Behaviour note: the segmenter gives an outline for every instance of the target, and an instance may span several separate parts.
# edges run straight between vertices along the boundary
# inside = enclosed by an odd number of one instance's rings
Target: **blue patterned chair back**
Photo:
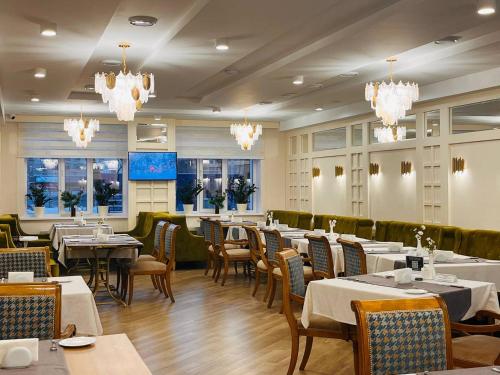
[[[205,241],[212,242],[212,238],[211,223],[210,221],[206,219],[202,219],[200,223],[201,231],[204,237]]]
[[[342,245],[344,260],[344,275],[348,277],[349,276],[355,276],[365,274],[367,273],[366,266],[366,256],[363,250],[361,245],[358,243],[347,241],[341,240],[337,240]]]
[[[276,255],[279,252],[283,250],[282,245],[280,232],[276,231],[264,231],[264,233],[266,244],[266,254],[267,258],[270,263],[277,264],[277,260]]]
[[[390,374],[423,373],[427,371],[442,371],[451,367],[451,343],[449,323],[447,312],[438,306],[434,307],[408,306],[408,300],[387,300],[388,303],[400,303],[401,309],[392,306],[390,310],[357,312],[357,319],[364,320],[365,325],[361,323],[362,328],[358,322],[358,339],[361,338],[364,354],[365,366],[370,369],[366,373],[375,375]],[[363,310],[363,304],[380,303],[380,301],[358,301],[353,304],[353,309]],[[359,332],[359,329],[366,329],[366,332]],[[359,307],[355,307],[357,303]]]
[[[260,240],[260,234],[257,229],[250,227],[244,227],[245,231],[246,231],[249,247],[252,257],[252,258],[256,263],[261,257],[262,252],[263,254],[262,248],[262,244]]]
[[[310,236],[306,236],[309,242],[309,255],[312,259],[312,263],[313,271],[317,276],[329,278],[334,278],[333,259],[331,249],[329,242],[326,237]]]
[[[286,262],[288,270],[288,280],[290,288],[290,293],[297,296],[304,297],[306,289],[305,287],[304,268],[303,261],[301,256],[297,254],[296,256],[290,257],[286,259]]]
[[[159,221],[156,226],[155,231],[154,242],[154,246],[153,248],[155,253],[157,254],[160,252],[161,240],[161,234],[163,230],[163,228],[167,223],[164,221]]]
[[[178,229],[182,228],[178,225],[176,225],[171,223],[167,223],[167,224],[164,231],[164,257],[170,261],[174,259],[171,258],[175,257],[175,234]]]
[[[211,223],[213,230],[213,245],[216,246],[220,246],[223,241],[223,231],[221,223],[219,221],[215,221]]]
[[[16,292],[7,292],[7,288],[13,288],[7,284],[0,287],[0,340],[32,338],[37,338],[41,340],[46,340],[60,337],[60,285],[48,284],[43,285],[39,284],[32,284],[16,285]],[[34,285],[48,288],[54,292],[50,294],[39,292],[26,292],[27,289],[32,289]]]
[[[47,277],[48,276],[47,261],[48,263],[46,252],[41,249],[41,251],[24,251],[20,249],[18,250],[0,251],[0,278],[8,278],[8,272],[34,272],[34,277]]]

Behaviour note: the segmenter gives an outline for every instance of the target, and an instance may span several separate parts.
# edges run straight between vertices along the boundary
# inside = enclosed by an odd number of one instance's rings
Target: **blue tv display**
[[[128,179],[132,181],[146,181],[175,180],[177,173],[177,152],[128,152]]]

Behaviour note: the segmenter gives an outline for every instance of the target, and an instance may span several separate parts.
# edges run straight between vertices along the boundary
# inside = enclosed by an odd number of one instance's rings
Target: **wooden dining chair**
[[[128,306],[132,303],[134,288],[134,280],[135,276],[144,275],[148,275],[153,277],[157,286],[165,296],[166,298],[170,297],[171,303],[175,302],[171,287],[171,274],[175,260],[175,238],[180,226],[163,221],[156,224],[161,227],[160,236],[160,247],[157,261],[140,261],[130,264],[125,264],[122,268],[123,276],[122,289],[121,293],[123,300],[128,295]]]
[[[50,265],[50,251],[48,247],[34,247],[32,248],[17,248],[13,249],[9,248],[5,249],[0,249],[0,278],[8,278],[8,272],[34,272],[34,277],[38,277],[38,278],[51,276]]]
[[[57,283],[8,283],[4,284],[0,284],[0,340],[20,339],[29,338],[36,338],[43,340],[65,338],[72,336],[76,330],[74,325],[68,325],[63,333],[61,330],[61,285]]]
[[[367,274],[367,270],[366,255],[361,244],[357,242],[348,241],[338,238],[337,242],[341,244],[343,250],[344,264],[344,276],[354,276]]]
[[[233,263],[235,266],[237,262],[241,262],[246,263],[252,260],[250,250],[245,247],[249,244],[247,240],[226,240],[224,237],[224,233],[222,225],[218,220],[212,221],[213,235],[213,243],[215,252],[215,256],[217,259],[217,270],[215,280],[217,283],[223,266],[224,267],[224,271],[221,283],[221,286],[224,286],[227,279],[229,268],[229,264]]]
[[[486,324],[473,325],[461,323],[451,323],[452,330],[460,332],[463,336],[453,338],[452,342],[453,348],[453,361],[455,366],[466,368],[487,366],[500,365],[500,338],[493,335],[500,331],[500,315],[494,312],[482,310],[476,313],[475,317],[478,321],[482,321],[486,319]]]
[[[268,273],[268,279],[269,295],[267,307],[271,309],[274,299],[277,285],[282,279],[282,274],[277,256],[277,254],[289,248],[284,248],[283,240],[279,231],[277,230],[271,230],[263,229],[263,231],[266,243],[266,255],[269,266]],[[313,279],[312,267],[303,265],[303,269],[305,280],[309,281]]]
[[[308,234],[304,235],[308,240],[308,251],[312,266],[312,271],[315,279],[330,278],[335,278],[334,269],[334,264],[331,247],[328,239],[324,236],[319,236]]]
[[[449,318],[446,303],[439,297],[409,299],[352,301],[351,306],[356,316],[359,375],[365,375],[422,373],[428,371],[441,371],[453,368],[451,333]]]
[[[283,276],[283,310],[288,322],[291,334],[292,344],[290,361],[287,374],[290,375],[294,372],[298,356],[300,336],[306,336],[306,345],[300,366],[300,370],[304,370],[309,358],[313,343],[313,337],[332,338],[346,340],[349,338],[346,326],[339,323],[333,320],[313,315],[308,328],[304,327],[299,319],[296,317],[292,307],[293,302],[303,305],[306,290],[302,257],[294,250],[291,249],[280,252],[277,256],[279,260],[280,269]]]
[[[252,296],[255,296],[259,287],[260,283],[261,274],[265,274],[268,278],[268,272],[269,266],[262,242],[259,230],[256,227],[244,226],[246,233],[253,264],[255,268],[255,286],[252,293]],[[264,297],[264,302],[267,298],[269,288]],[[269,278],[267,282],[269,285]]]

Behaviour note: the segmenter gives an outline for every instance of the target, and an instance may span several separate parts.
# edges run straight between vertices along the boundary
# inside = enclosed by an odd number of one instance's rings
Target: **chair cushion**
[[[314,329],[320,329],[336,331],[342,332],[342,327],[340,323],[334,320],[317,315],[313,314],[310,319],[309,327],[307,328]]]
[[[263,261],[264,260],[259,260],[257,263],[257,268],[258,268],[263,271],[267,271],[267,267]]]
[[[239,248],[227,249],[226,247],[226,251],[229,256],[250,256],[250,250],[248,249],[243,248]]]
[[[131,265],[130,265],[129,269],[134,272],[138,273],[143,272],[147,272],[152,271],[150,272],[162,271],[166,272],[166,264],[156,261],[140,261],[142,262],[137,262]]]
[[[225,242],[224,247],[226,250],[235,249],[241,249],[241,246],[236,244],[230,244],[226,243]]]
[[[493,365],[500,353],[500,338],[492,336],[482,335],[470,335],[472,336],[457,337],[452,340],[452,347],[454,360],[468,362],[477,364],[477,366],[488,366]]]
[[[137,261],[157,261],[156,257],[152,256],[154,255],[147,254],[143,254],[138,257]]]

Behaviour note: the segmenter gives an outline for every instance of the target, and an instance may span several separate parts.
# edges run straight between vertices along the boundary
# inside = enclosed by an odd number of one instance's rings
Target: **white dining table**
[[[80,225],[72,223],[55,223],[52,227],[49,233],[49,238],[52,242],[53,249],[59,250],[62,240],[64,236],[73,235],[92,235],[94,230],[98,228],[98,223],[88,223],[85,225]],[[101,227],[102,233],[107,234],[114,234],[112,226],[106,224],[102,224]]]
[[[74,324],[76,327],[76,333],[80,336],[97,336],[103,334],[103,330],[95,301],[94,296],[84,280],[81,276],[66,276],[64,277],[51,277],[46,280],[50,282],[53,281],[60,282],[61,286],[61,329],[64,330],[68,324]]]
[[[301,319],[302,324],[307,328],[313,315],[325,317],[345,324],[356,325],[355,315],[351,308],[351,301],[358,300],[401,299],[410,298],[421,298],[435,295],[431,293],[416,295],[410,295],[405,290],[396,288],[362,283],[341,278],[314,280],[308,284]],[[460,285],[471,289],[471,306],[463,317],[463,320],[473,317],[479,310],[488,310],[499,314],[500,310],[495,284],[492,283],[459,279],[455,285]],[[380,273],[378,275],[392,275],[393,271]]]

